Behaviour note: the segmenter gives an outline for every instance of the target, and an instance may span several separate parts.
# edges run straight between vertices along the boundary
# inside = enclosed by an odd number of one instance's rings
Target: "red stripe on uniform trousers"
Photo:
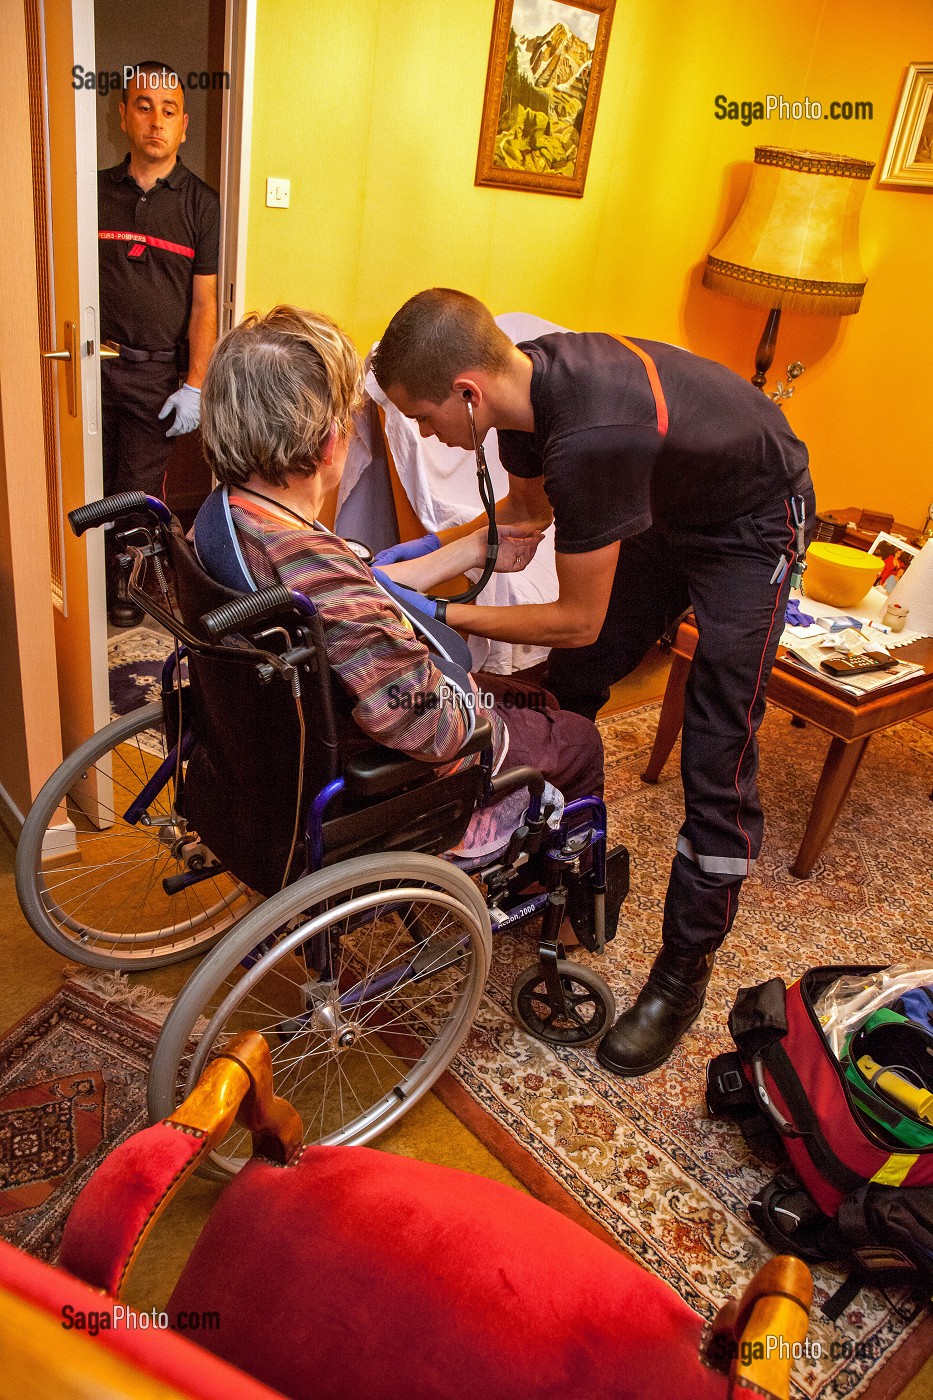
[[[749,869],[752,861],[750,836],[742,824],[742,815],[744,798],[740,785],[741,767],[747,752],[754,739],[754,732],[752,722],[752,713],[761,687],[765,657],[778,615],[782,587],[778,583],[769,627],[761,654],[756,684],[746,717],[747,735],[739,757],[734,779],[734,785],[737,796],[736,825],[747,845]],[[791,523],[791,512],[790,501],[786,500],[785,507],[789,534],[786,548],[791,556],[788,568],[792,570],[796,562],[797,556],[794,546],[796,541],[795,531]]]
[[[111,240],[135,242],[173,252],[191,259],[195,258],[195,252],[193,248],[149,235],[133,232],[106,230],[99,230],[98,237],[102,240]]]

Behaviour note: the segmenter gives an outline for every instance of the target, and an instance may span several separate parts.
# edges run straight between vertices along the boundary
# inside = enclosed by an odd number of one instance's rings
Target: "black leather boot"
[[[132,628],[140,625],[144,619],[145,613],[129,596],[127,588],[131,562],[127,556],[123,555],[111,560],[107,580],[108,608],[108,617],[111,624],[119,628]],[[125,561],[125,565],[121,568],[121,561]]]
[[[126,597],[115,599],[108,608],[108,618],[112,625],[119,628],[133,628],[139,626],[144,619],[144,613],[131,599]]]
[[[681,945],[663,945],[633,1006],[621,1015],[599,1044],[597,1055],[601,1065],[625,1077],[636,1077],[657,1068],[667,1060],[681,1037],[699,1015],[702,1009],[715,958],[714,950],[701,946]]]

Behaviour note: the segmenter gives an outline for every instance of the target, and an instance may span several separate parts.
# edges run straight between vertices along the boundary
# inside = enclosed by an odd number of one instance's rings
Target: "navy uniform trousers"
[[[591,647],[551,651],[546,682],[563,706],[593,718],[608,694],[608,686],[636,668],[646,653],[688,606],[694,609],[700,636],[686,686],[681,765],[686,816],[679,835],[664,908],[663,941],[675,945],[716,946],[733,926],[741,885],[758,856],[763,834],[763,815],[757,790],[758,750],[756,735],[765,709],[765,691],[781,633],[797,543],[789,496],[728,523],[689,530],[658,524],[622,545],[607,616],[597,641]],[[801,491],[806,506],[808,541],[814,514],[813,489],[807,484]],[[782,558],[789,564],[782,581],[771,581]]]
[[[158,416],[167,398],[179,388],[179,374],[174,362],[133,362],[121,359],[105,360],[101,367],[104,486],[104,494],[108,496],[127,491],[142,491],[155,497],[164,498],[165,473],[175,440],[165,436],[174,419],[174,412],[161,421]]]

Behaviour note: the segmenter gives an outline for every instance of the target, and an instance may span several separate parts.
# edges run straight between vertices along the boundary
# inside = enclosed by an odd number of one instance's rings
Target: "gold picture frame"
[[[615,0],[496,0],[475,181],[478,185],[583,197]]]
[[[908,65],[883,163],[878,185],[933,190],[933,63]]]

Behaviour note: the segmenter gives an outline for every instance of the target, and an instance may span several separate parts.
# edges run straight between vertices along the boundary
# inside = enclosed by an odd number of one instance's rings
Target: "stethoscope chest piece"
[[[344,537],[344,542],[357,558],[366,565],[371,566],[374,560],[374,553],[367,545],[362,542],[355,539]]]

